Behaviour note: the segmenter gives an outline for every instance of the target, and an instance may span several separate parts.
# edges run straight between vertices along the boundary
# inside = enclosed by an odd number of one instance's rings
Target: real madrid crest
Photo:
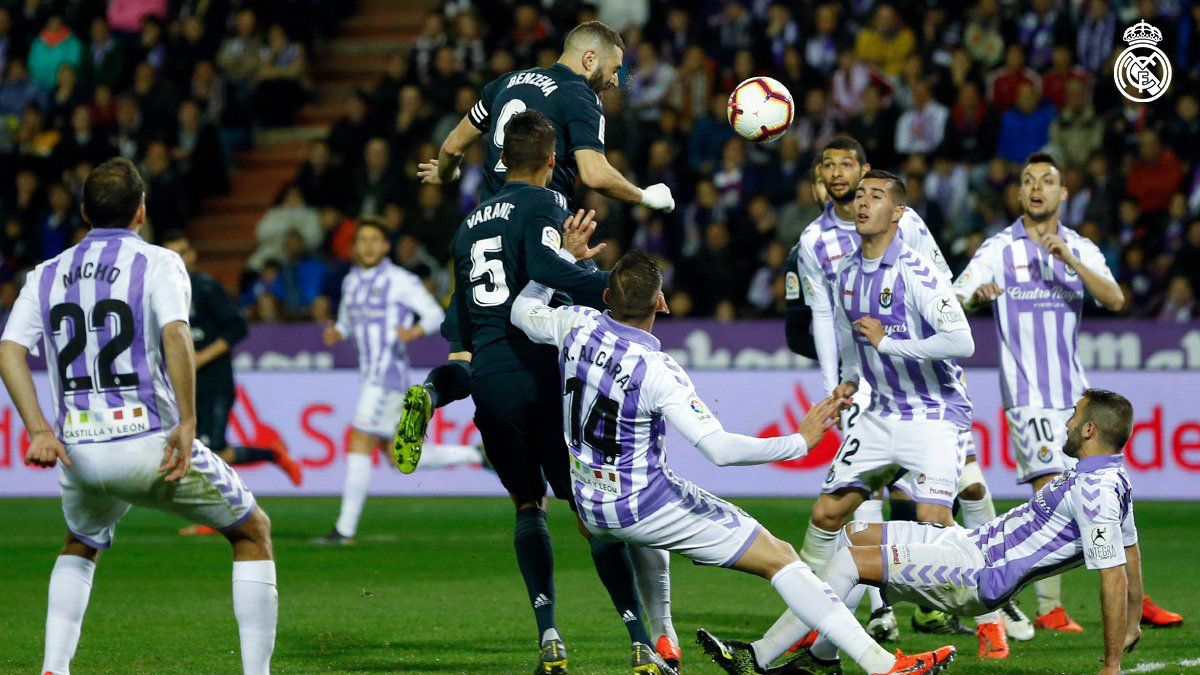
[[[1143,103],[1154,101],[1165,93],[1172,79],[1172,66],[1166,54],[1156,46],[1164,39],[1161,31],[1143,20],[1124,31],[1123,38],[1129,45],[1118,57],[1114,65],[1114,79],[1117,87],[1121,94],[1131,101]]]
[[[890,288],[884,288],[880,294],[879,298],[880,306],[883,308],[888,308],[892,305],[893,299],[893,295]]]

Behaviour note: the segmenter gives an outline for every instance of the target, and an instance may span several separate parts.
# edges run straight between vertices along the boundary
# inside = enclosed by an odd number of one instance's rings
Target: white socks
[[[233,604],[239,630],[242,662],[244,675],[268,675],[275,640],[278,606],[275,565],[272,560],[255,561],[234,561],[233,566]]]
[[[340,513],[335,526],[338,533],[345,537],[353,537],[356,533],[358,523],[367,494],[371,475],[371,455],[358,453],[348,453],[346,457],[346,469]]]
[[[971,530],[978,528],[994,519],[997,514],[989,491],[982,500],[972,500],[960,499],[961,511],[964,527]]]
[[[841,603],[837,591],[819,580],[806,565],[797,562],[785,566],[771,579],[771,583],[794,614],[820,632],[835,648],[843,651],[869,673],[887,673],[895,663],[895,658],[870,638],[847,607]],[[853,582],[846,590],[858,584],[857,569],[847,549],[838,554],[849,558],[849,572],[842,572],[836,569],[846,563],[836,558],[830,572],[853,578]]]
[[[642,607],[643,619],[646,623],[647,630],[652,641],[664,635],[670,638],[673,643],[678,645],[679,641],[672,622],[670,603],[671,586],[669,568],[669,553],[665,550],[629,545],[628,550],[631,557],[635,574],[635,580]]]
[[[482,453],[476,446],[455,444],[428,444],[424,447],[418,467],[418,471],[458,466],[479,466],[482,462]]]
[[[1061,606],[1062,606],[1061,591],[1061,576],[1056,575],[1051,577],[1045,578],[1035,582],[1035,590],[1037,598],[1039,615],[1048,613]]]
[[[57,675],[66,675],[78,644],[83,619],[89,601],[95,567],[95,563],[85,558],[72,555],[62,555],[57,558],[50,578],[46,626],[44,659],[41,672]]]
[[[854,514],[854,520],[880,524],[884,522],[883,515],[883,503],[881,499],[868,499],[857,508]],[[874,612],[885,606],[879,588],[872,586],[864,586],[866,596],[870,602],[870,610]],[[857,608],[860,598],[846,598],[846,604],[853,611]]]
[[[833,557],[837,547],[837,538],[840,531],[827,531],[814,526],[810,520],[802,548],[798,555],[816,576],[823,578],[826,566]]]

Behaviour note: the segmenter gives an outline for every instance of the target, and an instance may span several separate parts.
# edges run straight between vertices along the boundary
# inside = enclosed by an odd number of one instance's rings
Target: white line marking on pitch
[[[1122,674],[1148,673],[1162,670],[1172,665],[1177,665],[1181,667],[1188,668],[1200,667],[1200,658],[1184,659],[1176,663],[1151,662],[1140,664],[1132,669],[1124,670]]]

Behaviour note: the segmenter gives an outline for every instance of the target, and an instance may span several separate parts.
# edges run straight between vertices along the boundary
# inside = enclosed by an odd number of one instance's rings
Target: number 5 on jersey
[[[487,253],[500,253],[502,249],[502,237],[498,235],[473,242],[471,249],[471,267],[469,276],[472,286],[472,296],[475,303],[483,308],[505,304],[510,296],[503,261],[497,257],[488,257]]]

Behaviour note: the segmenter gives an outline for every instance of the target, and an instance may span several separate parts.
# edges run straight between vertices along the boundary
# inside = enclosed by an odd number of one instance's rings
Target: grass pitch
[[[326,533],[336,515],[337,500],[320,498],[266,499],[260,501],[273,519],[280,591],[280,624],[272,671],[280,673],[363,673],[376,672],[506,674],[531,672],[535,653],[535,628],[512,552],[512,513],[507,499],[369,499],[355,548],[317,549],[306,544],[309,537]],[[102,555],[73,673],[237,673],[240,668],[230,592],[230,549],[222,538],[180,538],[174,533],[183,523],[170,516],[135,508],[120,524],[114,548]],[[1189,622],[1179,629],[1147,630],[1138,651],[1124,659],[1127,672],[1200,673],[1200,586],[1194,561],[1200,504],[1139,502],[1136,507],[1149,593],[1166,607],[1184,613]],[[40,665],[47,579],[61,540],[63,524],[57,499],[0,500],[0,673],[34,673]],[[559,625],[569,647],[572,675],[628,673],[627,637],[595,575],[588,552],[564,504],[552,507],[550,523],[555,543]],[[765,581],[727,570],[700,568],[673,557],[675,623],[683,641],[685,674],[719,673],[691,641],[700,625],[732,638],[757,638],[784,608]],[[953,673],[1096,673],[1102,651],[1097,575],[1079,568],[1065,576],[1064,595],[1068,612],[1087,629],[1082,635],[1040,634],[1030,643],[1013,643],[1013,657],[1003,662],[979,662],[973,635],[949,638],[961,650]],[[803,500],[737,500],[776,534],[800,546],[811,502]],[[899,606],[903,649],[916,652],[940,642],[908,629],[911,607]],[[1031,588],[1022,595],[1023,607],[1032,616],[1035,604]]]

